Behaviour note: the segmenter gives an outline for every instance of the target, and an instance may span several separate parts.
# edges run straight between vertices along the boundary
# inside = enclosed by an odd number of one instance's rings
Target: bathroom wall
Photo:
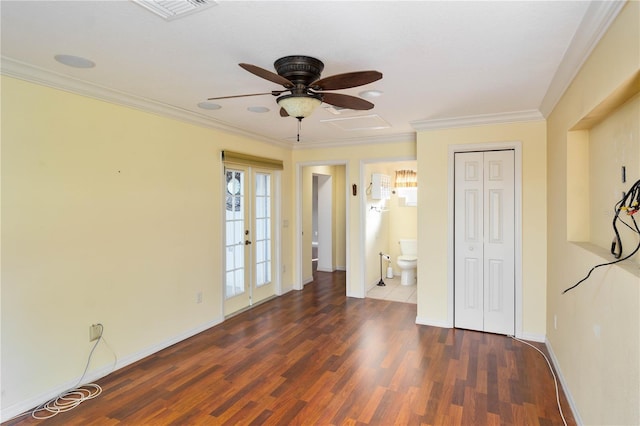
[[[380,252],[387,253],[390,244],[389,227],[389,212],[388,208],[390,200],[374,200],[371,195],[371,176],[375,173],[388,174],[387,164],[381,163],[366,164],[363,171],[366,178],[368,187],[366,191],[365,206],[365,212],[366,216],[365,223],[365,248],[364,252],[366,269],[365,274],[365,282],[368,289],[374,286],[380,281]],[[386,274],[386,260],[383,264],[383,274]]]
[[[396,262],[400,254],[399,239],[417,239],[417,206],[405,206],[404,198],[399,197],[396,191],[392,191],[391,198],[382,202],[378,200],[374,200],[367,193],[366,202],[365,254],[367,261],[367,270],[366,281],[368,289],[377,284],[380,278],[380,270],[379,253],[382,252],[391,256],[394,275],[401,275]],[[365,176],[371,181],[371,174],[376,173],[381,173],[390,177],[392,186],[396,170],[407,169],[417,170],[417,161],[402,161],[400,162],[387,162],[367,164],[364,169]],[[383,261],[383,275],[386,275],[388,261]]]

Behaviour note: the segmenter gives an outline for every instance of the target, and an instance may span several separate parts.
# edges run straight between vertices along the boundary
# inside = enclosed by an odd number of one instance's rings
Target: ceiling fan
[[[232,98],[265,95],[278,96],[277,102],[280,107],[280,116],[285,117],[292,116],[300,121],[311,114],[317,106],[323,102],[339,107],[355,110],[368,110],[374,107],[372,103],[357,97],[343,94],[327,92],[330,91],[351,88],[367,84],[382,79],[382,73],[375,71],[361,71],[339,74],[320,79],[324,64],[320,60],[308,56],[296,55],[283,57],[275,61],[274,64],[277,74],[255,65],[240,63],[239,66],[251,73],[265,79],[283,86],[284,90],[274,90],[270,92],[209,98],[209,100],[216,100]]]

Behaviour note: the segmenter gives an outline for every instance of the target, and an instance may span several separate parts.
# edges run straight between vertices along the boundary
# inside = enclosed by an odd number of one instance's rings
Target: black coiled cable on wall
[[[636,233],[640,235],[640,229],[635,219],[634,215],[640,211],[640,179],[633,184],[628,192],[624,194],[622,198],[615,206],[615,212],[612,224],[615,236],[611,246],[611,252],[617,260],[597,265],[592,268],[585,277],[572,286],[564,290],[562,295],[573,289],[589,278],[592,272],[599,267],[611,265],[621,262],[630,258],[636,254],[640,249],[640,240],[633,251],[626,256],[622,258],[622,243],[617,226],[618,222],[622,223]],[[622,212],[632,219],[633,227],[620,218]]]

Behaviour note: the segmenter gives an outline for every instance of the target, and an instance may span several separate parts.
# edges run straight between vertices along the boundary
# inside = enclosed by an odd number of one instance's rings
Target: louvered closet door
[[[455,233],[454,284],[455,302],[454,327],[504,334],[515,334],[515,287],[514,156],[513,150],[455,153]]]

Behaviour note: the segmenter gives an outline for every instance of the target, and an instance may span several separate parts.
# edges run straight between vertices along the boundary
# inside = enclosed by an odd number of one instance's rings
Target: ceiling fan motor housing
[[[294,56],[287,56],[279,59],[274,62],[274,66],[278,74],[292,82],[297,88],[301,89],[305,88],[315,81],[319,79],[325,65],[318,59],[306,56],[296,55]]]

